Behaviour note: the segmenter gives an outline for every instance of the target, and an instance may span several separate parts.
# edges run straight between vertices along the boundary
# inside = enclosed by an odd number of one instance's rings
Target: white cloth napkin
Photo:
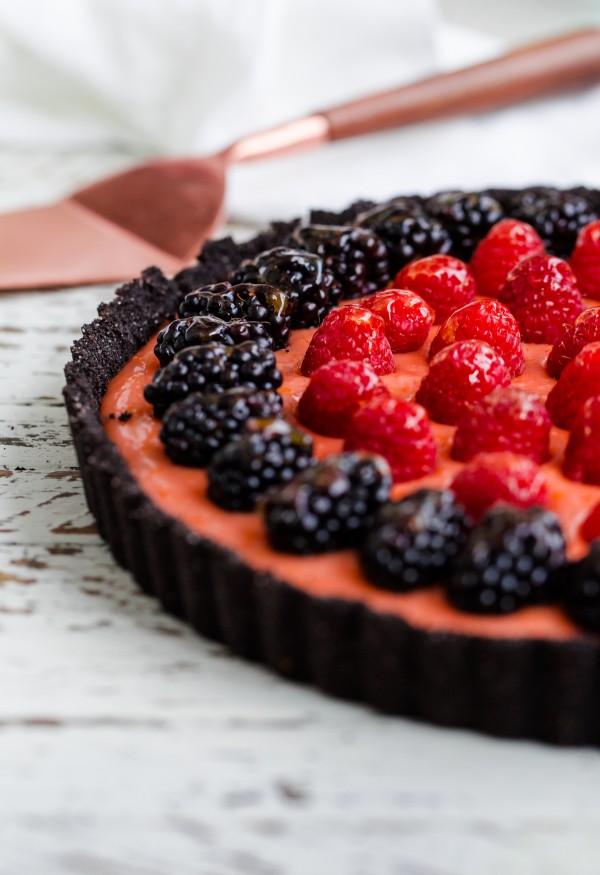
[[[199,154],[221,147],[243,135],[314,110],[493,54],[501,48],[487,37],[449,27],[440,20],[435,0],[130,0],[21,0],[0,5],[0,143],[51,149],[107,144],[130,147],[134,154]],[[228,203],[231,217],[251,222],[301,213],[316,205],[338,207],[357,197],[382,199],[398,192],[492,185],[521,185],[545,181],[557,184],[583,183],[600,185],[600,88],[579,95],[545,101],[474,118],[432,123],[331,145],[322,150],[231,168]]]

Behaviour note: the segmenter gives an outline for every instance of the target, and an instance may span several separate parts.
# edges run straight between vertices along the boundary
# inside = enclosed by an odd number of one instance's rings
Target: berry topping
[[[508,614],[528,605],[551,600],[555,596],[557,574],[565,560],[565,540],[557,517],[550,512],[537,508],[522,509],[499,507],[491,510],[469,534],[466,545],[459,555],[447,587],[447,593],[450,600],[458,609],[469,612],[487,614]]]
[[[479,295],[497,297],[509,272],[524,258],[534,255],[542,255],[544,251],[543,241],[532,226],[514,219],[503,219],[495,225],[478,245],[469,265],[476,282]]]
[[[171,404],[193,393],[210,393],[221,392],[234,387],[245,386],[273,391],[281,385],[282,377],[276,366],[275,355],[269,347],[255,341],[247,341],[241,344],[229,347],[219,343],[187,348],[180,351],[169,364],[156,372],[152,383],[144,388],[144,398],[154,406],[154,415],[160,418]]]
[[[204,315],[175,320],[159,332],[154,352],[162,367],[168,364],[180,350],[193,346],[215,343],[233,345],[252,340],[272,347],[273,341],[269,332],[269,326],[262,322],[251,322],[241,319],[235,319],[228,322],[211,315]]]
[[[261,253],[252,260],[246,261],[234,272],[231,279],[232,283],[252,283],[269,284],[287,293],[290,305],[291,326],[297,328],[314,326],[319,324],[341,295],[341,289],[331,271],[325,267],[322,259],[317,255],[305,251],[282,247],[278,247]]]
[[[600,539],[600,502],[598,502],[592,509],[582,524],[580,529],[580,533],[583,538],[590,543],[597,539]]]
[[[600,341],[586,345],[565,368],[560,378],[548,395],[546,405],[554,424],[562,428],[572,428],[580,408],[587,399],[598,394],[600,385]]]
[[[548,497],[546,480],[543,470],[528,457],[509,452],[485,452],[477,455],[466,464],[455,477],[451,486],[459,501],[474,520],[479,520],[488,509],[499,503],[508,504],[523,508],[536,505],[545,506]]]
[[[390,278],[389,260],[386,246],[375,232],[366,228],[320,225],[313,224],[298,227],[291,237],[291,244],[296,247],[314,253],[322,258],[326,268],[334,274],[341,289],[343,298],[354,298],[369,294],[383,288]]]
[[[591,544],[589,553],[579,561],[565,565],[560,574],[561,594],[561,599],[567,612],[573,620],[585,628],[595,632],[600,631],[600,541]]]
[[[563,467],[563,472],[569,479],[596,485],[600,485],[600,394],[589,398],[582,405],[575,419],[566,449]],[[596,390],[600,393],[600,382]]]
[[[314,463],[312,439],[309,435],[291,426],[282,419],[249,419],[245,432],[240,438],[229,443],[215,454],[207,467],[208,495],[215,504],[232,511],[253,511],[260,496],[275,486],[289,481],[298,473]]]
[[[430,473],[435,469],[437,456],[436,445],[427,413],[423,408],[416,404],[389,396],[377,396],[363,406],[353,418],[352,427],[346,438],[344,449],[349,450],[362,450],[379,454],[387,460],[391,468],[394,481],[399,482],[412,480]]]
[[[442,349],[431,361],[429,371],[422,380],[415,399],[427,408],[432,418],[440,423],[456,424],[466,409],[496,388],[506,386],[511,382],[510,374],[502,357],[488,344],[479,340],[464,340],[452,344]]]
[[[376,394],[387,394],[386,388],[373,368],[367,362],[346,360],[332,360],[315,371],[298,404],[298,416],[302,423],[319,434],[335,437],[343,437],[347,434],[352,422],[352,418],[364,403],[368,401]]]
[[[179,307],[179,317],[184,318],[195,316],[211,315],[227,322],[236,319],[244,319],[248,321],[266,323],[276,349],[283,348],[289,340],[289,301],[286,293],[270,285],[239,284],[235,286],[225,282],[200,288],[187,294]]]
[[[216,452],[243,432],[250,418],[269,418],[277,416],[280,412],[282,404],[281,396],[276,392],[241,387],[216,394],[192,394],[170,406],[164,417],[160,434],[160,438],[170,459],[178,464],[204,468]]]
[[[394,353],[408,352],[417,350],[425,343],[434,319],[434,311],[419,295],[407,290],[390,289],[379,292],[363,303],[365,307],[382,318],[385,324],[385,332]]]
[[[395,362],[390,345],[385,333],[385,324],[381,318],[368,310],[357,306],[346,306],[331,312],[325,319],[312,338],[302,363],[301,370],[303,375],[310,376],[315,370],[331,360],[346,359],[364,361],[370,364],[378,374],[386,374],[395,371]]]
[[[586,309],[581,313],[572,325],[565,326],[563,335],[556,341],[547,359],[546,366],[549,375],[556,379],[560,377],[564,369],[587,344],[600,340],[600,307]]]
[[[276,550],[299,554],[319,553],[356,545],[371,527],[378,509],[388,498],[391,482],[388,466],[382,458],[361,454],[343,454],[329,457],[294,477],[290,482],[269,492],[262,505],[269,540]]]
[[[486,299],[472,302],[457,310],[446,319],[432,341],[429,353],[430,359],[443,348],[457,341],[472,339],[485,341],[501,355],[513,378],[521,374],[525,365],[525,360],[518,323],[510,311],[505,305],[494,299]]]
[[[363,543],[360,556],[363,568],[368,579],[379,587],[400,592],[412,590],[438,582],[442,576],[447,575],[452,563],[465,541],[470,525],[461,506],[457,503],[453,492],[424,489],[409,495],[398,502],[390,502],[384,505],[377,516],[375,524]]]
[[[533,226],[540,236],[549,252],[564,258],[568,257],[573,249],[579,231],[586,225],[598,217],[589,201],[584,195],[571,192],[545,188],[538,188],[520,192],[511,199],[510,215]]]
[[[543,401],[538,395],[510,387],[496,389],[472,405],[460,418],[453,440],[451,456],[460,461],[467,461],[480,452],[492,453],[509,451],[528,457],[540,465],[550,457],[550,442],[551,420]]]
[[[578,237],[575,248],[570,259],[571,266],[577,278],[579,287],[583,295],[596,299],[600,299],[600,221],[595,221],[583,228]]]
[[[408,289],[416,293],[426,300],[434,310],[436,323],[442,322],[456,310],[474,300],[476,292],[475,281],[467,265],[460,260],[448,255],[432,255],[412,262],[404,267],[395,277],[394,284],[397,288]]]
[[[437,253],[447,253],[451,247],[450,236],[441,223],[424,215],[422,209],[413,202],[401,199],[378,206],[360,215],[355,224],[373,230],[382,239],[388,250],[391,273],[395,273],[406,264],[414,259]]]
[[[452,238],[452,252],[465,261],[472,256],[476,246],[494,225],[504,217],[504,211],[499,202],[492,195],[485,193],[445,192],[430,198],[427,203],[427,212],[441,222]]]
[[[553,343],[561,336],[565,323],[572,323],[583,310],[583,301],[573,273],[567,262],[555,256],[542,255],[528,257],[520,262],[508,275],[499,295],[500,300],[507,305],[517,320],[524,341],[535,343]]]

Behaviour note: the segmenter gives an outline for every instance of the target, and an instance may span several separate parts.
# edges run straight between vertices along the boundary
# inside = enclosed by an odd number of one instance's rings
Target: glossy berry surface
[[[386,246],[392,275],[409,262],[415,259],[437,253],[445,253],[450,250],[452,242],[449,234],[441,223],[433,218],[426,216],[421,207],[404,199],[399,199],[386,204],[378,206],[360,215],[356,221],[359,226],[369,228],[378,234]]]
[[[412,262],[404,267],[394,279],[394,287],[411,290],[421,296],[434,310],[436,323],[442,322],[456,310],[474,300],[476,292],[475,281],[467,265],[459,259],[448,255],[433,255]]]
[[[380,375],[395,371],[395,362],[391,348],[385,332],[385,325],[382,319],[367,309],[355,306],[345,306],[331,312],[313,335],[302,363],[301,370],[303,375],[310,376],[315,370],[333,359],[344,359],[365,361]]]
[[[232,347],[219,343],[186,348],[180,351],[169,364],[156,372],[152,383],[144,388],[144,398],[153,405],[155,416],[160,418],[171,404],[193,393],[223,392],[231,388],[243,386],[268,390],[277,390],[281,384],[282,376],[276,365],[275,355],[269,347],[255,341],[247,341]]]
[[[322,258],[326,268],[334,274],[341,289],[341,297],[348,299],[370,294],[384,287],[390,278],[389,260],[386,246],[376,233],[370,229],[348,226],[334,226],[312,224],[301,226],[295,230],[291,238],[291,246],[311,252]]]
[[[472,519],[479,520],[487,510],[499,503],[509,504],[521,508],[546,505],[548,498],[546,478],[542,469],[528,457],[507,452],[486,452],[478,454],[465,464],[452,481],[451,488]]]
[[[258,283],[271,285],[285,292],[289,298],[291,325],[295,328],[309,327],[318,325],[340,297],[341,289],[332,272],[324,266],[323,259],[313,253],[286,247],[276,247],[259,254],[253,259],[245,262],[232,274],[231,283]]]
[[[570,259],[571,266],[577,278],[578,284],[583,295],[596,299],[600,299],[600,221],[595,221],[584,228],[579,234],[575,248]]]
[[[565,541],[558,519],[553,513],[537,508],[521,509],[498,507],[491,510],[470,533],[465,546],[459,555],[447,586],[447,594],[452,604],[460,610],[483,614],[507,614],[529,605],[552,600],[556,594],[556,577],[565,560]]]
[[[243,319],[235,319],[228,322],[211,315],[204,315],[175,320],[159,332],[154,352],[162,367],[168,364],[179,351],[188,347],[216,343],[227,345],[234,345],[251,340],[273,347],[273,343],[268,326],[261,322],[250,322]]]
[[[546,405],[554,424],[559,427],[569,429],[573,427],[580,408],[587,399],[598,394],[600,383],[600,341],[586,345],[565,368],[560,378],[548,395]]]
[[[192,394],[170,406],[163,419],[160,438],[164,445],[167,456],[175,463],[195,467],[205,467],[217,451],[241,434],[250,418],[270,418],[278,416],[282,405],[281,396],[276,392],[237,387],[218,394]]]
[[[470,525],[465,513],[452,492],[422,489],[396,502],[390,502],[384,505],[377,516],[375,524],[363,543],[360,554],[362,567],[368,579],[377,586],[393,591],[404,592],[430,585],[440,581],[448,572],[457,554],[465,542]]]
[[[427,212],[441,222],[451,237],[452,243],[452,252],[461,259],[468,260],[472,255],[477,245],[494,225],[504,217],[504,210],[496,198],[485,192],[463,192],[457,191],[437,194],[427,201]]]
[[[384,457],[390,465],[394,481],[402,482],[418,478],[432,472],[436,468],[437,452],[436,444],[426,411],[419,405],[392,397],[377,396],[362,407],[353,418],[352,425],[345,442],[344,448],[349,451],[360,450],[378,454]]]
[[[431,360],[429,371],[423,378],[416,395],[417,402],[425,406],[434,420],[447,424],[456,424],[467,408],[498,387],[508,386],[511,380],[510,374],[502,357],[487,343],[477,340],[459,341],[444,348]]]
[[[455,342],[470,339],[485,341],[501,355],[513,378],[520,375],[525,367],[525,358],[518,323],[510,311],[505,305],[494,299],[476,300],[457,310],[448,317],[432,340],[429,353],[431,359],[442,349]]]
[[[283,348],[289,340],[289,299],[285,292],[270,285],[258,284],[239,284],[233,286],[229,283],[220,283],[214,285],[206,286],[188,293],[180,304],[179,313],[180,318],[195,316],[211,315],[228,322],[234,319],[244,319],[248,321],[265,323],[272,338],[275,349]]]
[[[541,237],[547,250],[553,254],[566,258],[570,255],[574,247],[578,233],[584,226],[598,218],[588,198],[582,194],[546,188],[537,188],[520,192],[511,198],[510,215],[533,226]]]
[[[500,301],[507,305],[517,320],[522,337],[525,342],[538,343],[554,343],[563,333],[564,325],[574,322],[583,310],[583,301],[573,272],[566,261],[554,256],[543,255],[530,257],[520,262],[508,275],[499,295]]]
[[[454,459],[465,462],[482,451],[487,453],[509,451],[528,457],[540,465],[550,457],[550,444],[551,420],[543,401],[537,394],[510,387],[496,389],[472,405],[459,419],[453,440],[451,454]]]
[[[566,449],[563,465],[563,472],[567,478],[572,480],[600,486],[600,383],[597,388],[598,394],[587,399],[581,407],[574,421],[573,426]]]
[[[389,289],[378,292],[363,302],[363,306],[382,318],[384,322],[386,336],[394,353],[408,352],[418,350],[425,343],[434,320],[434,311],[426,301],[414,292],[398,289]]]
[[[503,219],[494,226],[478,245],[469,264],[470,269],[475,279],[478,293],[490,297],[498,296],[509,272],[524,258],[534,255],[541,255],[545,252],[543,241],[531,225],[514,219]]]
[[[589,630],[595,632],[600,631],[600,541],[591,544],[589,553],[580,560],[565,566],[560,575],[561,589],[561,600],[567,612],[576,623]]]
[[[559,379],[564,369],[586,345],[593,342],[600,341],[600,307],[595,307],[583,311],[572,324],[564,327],[563,333],[554,344],[549,354],[546,364],[548,374],[555,379]]]
[[[276,550],[298,554],[320,553],[357,545],[371,527],[378,509],[388,498],[391,482],[389,468],[383,459],[365,454],[345,454],[330,456],[299,474],[285,485],[270,491],[261,505],[269,541]]]
[[[254,509],[260,497],[270,489],[288,481],[314,463],[312,439],[306,433],[294,428],[281,419],[250,419],[244,434],[221,449],[213,456],[207,468],[208,496],[217,505],[231,511],[250,511]]]
[[[333,360],[317,369],[313,374],[308,385],[299,400],[297,410],[300,421],[306,426],[318,434],[336,437],[344,437],[351,427],[353,417],[362,405],[378,394],[389,394],[380,378],[371,366],[366,362],[347,360]]]

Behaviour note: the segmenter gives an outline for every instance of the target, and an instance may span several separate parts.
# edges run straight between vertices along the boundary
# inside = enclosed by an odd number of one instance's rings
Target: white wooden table
[[[0,296],[0,865],[0,875],[394,875],[596,875],[600,869],[600,751],[553,749],[534,744],[508,743],[381,716],[284,681],[261,668],[244,663],[167,616],[117,567],[96,532],[84,501],[61,398],[62,370],[71,341],[113,289],[107,287]],[[124,156],[69,154],[50,161],[4,152],[0,154],[0,210],[35,202],[116,167]]]

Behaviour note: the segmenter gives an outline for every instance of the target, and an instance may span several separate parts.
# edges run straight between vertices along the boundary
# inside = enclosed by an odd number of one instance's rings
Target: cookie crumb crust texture
[[[100,306],[98,319],[82,328],[82,336],[72,346],[72,361],[66,365],[65,399],[87,502],[116,560],[131,572],[143,590],[159,599],[165,610],[189,622],[200,634],[226,643],[237,655],[262,662],[291,679],[311,683],[335,696],[364,702],[382,712],[410,716],[441,725],[468,728],[504,737],[537,739],[559,744],[600,745],[600,643],[592,637],[563,643],[536,639],[505,640],[429,632],[412,627],[400,618],[376,612],[356,602],[311,596],[264,572],[256,572],[222,547],[191,532],[187,527],[158,509],[143,493],[102,426],[98,411],[109,381],[167,319],[190,288],[219,281],[243,260],[284,241],[297,223],[274,223],[268,231],[239,246],[230,237],[206,244],[198,264],[167,281],[157,269],[146,270],[141,278],[119,288],[112,302]],[[366,206],[363,201],[340,213],[315,212],[311,220],[336,224],[350,221]],[[505,203],[514,192],[493,190],[491,194]],[[600,208],[600,193],[576,188],[594,198]]]

